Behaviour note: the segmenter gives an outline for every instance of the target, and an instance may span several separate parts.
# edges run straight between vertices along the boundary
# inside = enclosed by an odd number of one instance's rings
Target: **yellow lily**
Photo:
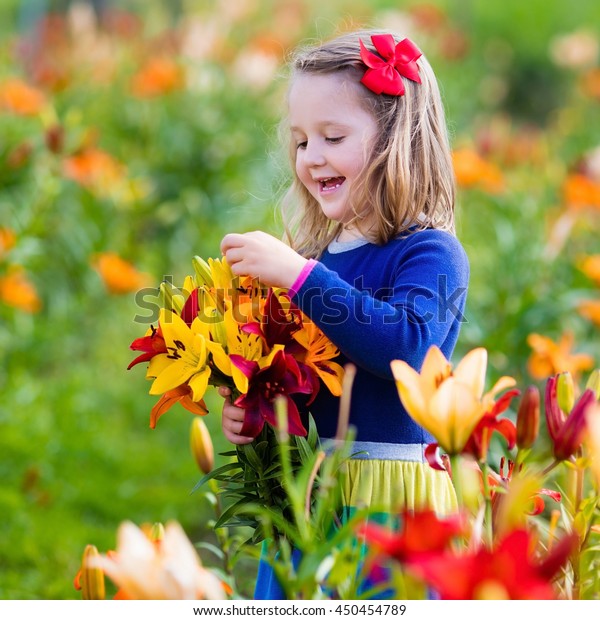
[[[263,346],[262,339],[258,335],[251,333],[247,333],[241,329],[240,325],[236,320],[232,307],[226,309],[223,319],[223,323],[226,336],[226,347],[229,354],[234,354],[239,355],[249,361],[257,361],[263,357]],[[224,350],[221,346],[221,351],[216,353],[213,350],[213,359],[218,369],[226,375],[233,378],[236,388],[242,394],[248,392],[248,379],[239,368],[232,364],[229,355],[225,354]]]
[[[203,287],[207,294],[212,300],[211,305],[216,306],[219,313],[224,314],[227,307],[234,310],[237,322],[241,324],[259,320],[262,313],[267,292],[260,285],[258,280],[249,276],[243,277],[235,276],[225,258],[219,259],[208,258],[207,266],[210,271],[210,283]]]
[[[511,377],[502,377],[487,394],[483,394],[487,363],[487,351],[483,348],[474,349],[465,356],[452,372],[451,365],[438,348],[434,346],[429,349],[419,374],[404,361],[398,360],[391,361],[392,370],[401,400],[409,415],[435,437],[442,448],[449,454],[456,454],[461,452],[479,421],[492,404],[496,393],[515,384]]]
[[[160,309],[159,322],[167,348],[167,353],[154,356],[150,362],[147,373],[147,377],[155,379],[150,389],[150,394],[162,394],[187,382],[192,391],[193,401],[201,400],[207,388],[211,370],[208,364],[208,351],[214,347],[210,340],[208,325],[197,318],[193,322],[190,328],[176,313]]]
[[[235,276],[234,275],[226,259],[224,257],[221,259],[208,258],[208,263],[214,288],[222,291],[226,291],[230,288]]]
[[[213,284],[206,284],[203,288],[212,301],[211,305],[215,306],[221,315],[225,310],[225,299],[231,297],[234,277],[230,267],[225,259],[216,259],[208,258],[208,265],[210,272],[210,280]]]

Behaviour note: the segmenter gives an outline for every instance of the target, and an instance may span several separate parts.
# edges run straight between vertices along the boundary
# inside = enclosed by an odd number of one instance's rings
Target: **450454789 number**
[[[402,604],[340,604],[334,610],[336,614],[345,616],[368,615],[366,616],[378,615],[393,615],[395,616],[404,614],[406,610],[406,605]]]

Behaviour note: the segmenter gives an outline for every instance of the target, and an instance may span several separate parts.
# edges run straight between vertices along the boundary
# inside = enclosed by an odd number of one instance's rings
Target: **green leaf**
[[[245,515],[250,511],[251,507],[248,503],[247,499],[243,498],[234,503],[224,510],[215,524],[215,530],[223,526],[231,519],[239,514]]]
[[[221,560],[225,560],[225,555],[222,549],[212,544],[205,541],[201,541],[193,545],[199,549],[205,549],[209,551],[215,555],[215,556]]]
[[[212,479],[219,479],[219,477],[235,469],[239,468],[239,463],[230,463],[213,470],[201,478],[199,482],[194,486],[190,493],[191,494],[197,490],[207,482]]]

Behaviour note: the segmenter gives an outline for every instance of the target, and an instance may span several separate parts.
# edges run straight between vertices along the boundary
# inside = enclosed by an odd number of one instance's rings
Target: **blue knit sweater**
[[[331,244],[296,292],[292,299],[323,331],[340,349],[339,363],[352,362],[358,367],[352,393],[350,422],[356,429],[356,441],[429,444],[434,439],[410,418],[401,404],[391,372],[390,361],[401,358],[418,370],[429,347],[436,344],[449,360],[454,349],[462,322],[468,284],[469,268],[467,255],[456,237],[444,231],[428,229],[397,238],[381,247],[360,239],[355,242]],[[333,437],[336,431],[339,401],[323,386],[311,407],[321,438]]]

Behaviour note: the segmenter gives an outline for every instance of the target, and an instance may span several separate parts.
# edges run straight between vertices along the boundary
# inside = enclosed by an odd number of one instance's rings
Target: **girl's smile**
[[[318,180],[321,185],[320,190],[322,194],[328,194],[334,191],[340,187],[345,180],[345,177],[330,177],[325,179],[320,179]]]
[[[289,109],[292,140],[296,147],[296,172],[300,180],[318,203],[323,212],[329,219],[342,223],[348,223],[354,217],[353,206],[360,210],[362,205],[353,205],[353,189],[369,158],[369,149],[377,134],[377,124],[372,115],[360,104],[359,91],[363,87],[348,80],[341,74],[301,74],[295,78],[289,94]]]

